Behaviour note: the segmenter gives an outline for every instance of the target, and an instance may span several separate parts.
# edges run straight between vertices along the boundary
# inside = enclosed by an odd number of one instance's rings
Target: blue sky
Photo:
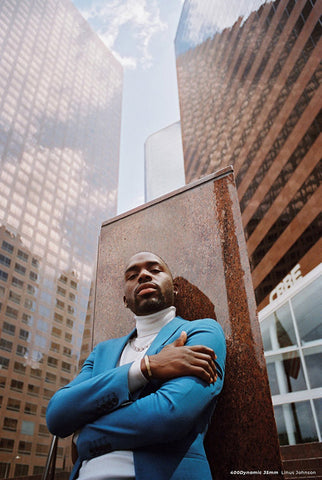
[[[179,111],[174,49],[174,40],[183,2],[183,0],[73,0],[74,4],[96,32],[124,67],[124,81],[119,185],[118,214],[144,203],[144,143],[149,135],[179,120]]]

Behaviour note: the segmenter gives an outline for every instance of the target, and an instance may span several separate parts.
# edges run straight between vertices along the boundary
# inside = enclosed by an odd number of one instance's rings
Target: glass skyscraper
[[[256,298],[258,305],[268,373],[280,442],[286,449],[297,443],[308,444],[290,453],[289,459],[306,449],[312,457],[316,456],[309,444],[321,441],[322,382],[321,377],[322,334],[321,329],[321,194],[321,5],[321,1],[309,0],[185,0],[176,36],[176,49],[182,134],[186,181],[193,181],[227,165],[233,165]]]
[[[40,473],[44,467],[50,439],[44,417],[48,400],[57,389],[70,381],[76,373],[85,320],[92,308],[88,303],[96,259],[97,239],[101,222],[116,214],[122,89],[122,68],[69,0],[3,0],[0,4],[0,300],[0,403],[0,477]],[[59,442],[58,468],[70,468],[70,440]]]
[[[321,227],[320,193],[321,173],[320,157],[321,139],[321,3],[310,0],[283,0],[269,1],[255,0],[223,2],[219,1],[186,0],[176,35],[177,69],[186,181],[190,182],[227,165],[233,165],[234,169],[257,303],[260,309],[268,303],[270,293],[299,261],[302,273],[306,274],[321,261],[320,231]]]
[[[183,157],[180,122],[177,122],[154,133],[148,137],[145,143],[145,201],[147,202],[170,192],[171,191],[181,187],[185,184],[184,174]]]

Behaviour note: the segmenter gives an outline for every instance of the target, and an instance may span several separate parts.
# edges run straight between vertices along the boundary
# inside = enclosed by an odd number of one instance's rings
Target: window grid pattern
[[[322,383],[319,367],[322,356],[321,299],[319,293],[322,283],[321,268],[317,267],[318,272],[307,281],[304,277],[301,282],[301,287],[291,288],[288,293],[284,294],[284,298],[277,302],[275,309],[273,304],[259,313],[260,326],[263,338],[265,355],[280,443],[282,445],[321,441],[322,435],[319,417],[322,398],[321,391]]]

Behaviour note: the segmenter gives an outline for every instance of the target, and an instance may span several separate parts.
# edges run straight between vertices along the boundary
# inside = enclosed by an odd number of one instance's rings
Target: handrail
[[[55,470],[56,458],[57,454],[58,438],[57,436],[53,436],[50,447],[44,472],[43,471],[42,479],[40,480],[54,480]]]

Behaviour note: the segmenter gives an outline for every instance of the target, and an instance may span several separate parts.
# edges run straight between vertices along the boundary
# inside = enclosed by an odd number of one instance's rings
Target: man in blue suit
[[[171,273],[165,262],[158,256],[150,252],[140,252],[130,259],[124,275],[124,303],[135,315],[136,329],[125,337],[105,341],[98,344],[85,362],[79,375],[69,384],[58,391],[50,400],[47,411],[47,426],[53,434],[64,437],[75,433],[78,456],[70,479],[91,480],[209,480],[211,476],[203,445],[204,437],[223,383],[226,350],[223,330],[214,319],[203,319],[190,322],[176,316],[174,302],[176,291]]]

